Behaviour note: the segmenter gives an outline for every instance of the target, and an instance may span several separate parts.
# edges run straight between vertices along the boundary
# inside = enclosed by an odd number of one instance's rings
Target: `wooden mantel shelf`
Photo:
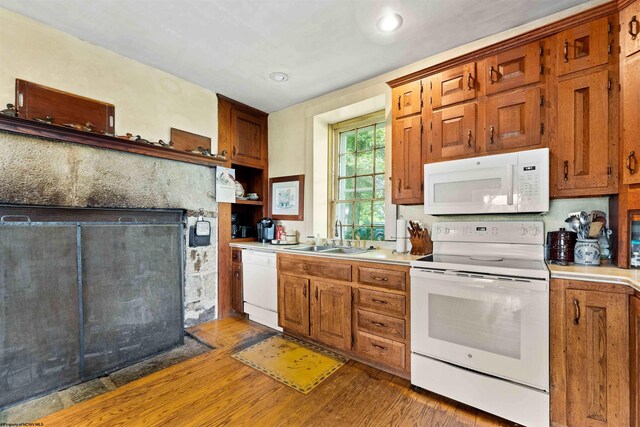
[[[27,119],[0,115],[0,130],[18,134],[38,137],[114,150],[184,162],[211,167],[221,166],[225,164],[225,161],[209,158],[199,154],[189,153],[167,148],[142,144],[111,136],[85,132],[80,130],[42,123]]]

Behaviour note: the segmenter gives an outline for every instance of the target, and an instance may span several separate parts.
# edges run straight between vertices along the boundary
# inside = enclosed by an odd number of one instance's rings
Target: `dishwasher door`
[[[245,249],[242,254],[243,266],[243,288],[244,310],[252,320],[270,327],[277,329],[277,313],[278,301],[276,253],[254,251]]]

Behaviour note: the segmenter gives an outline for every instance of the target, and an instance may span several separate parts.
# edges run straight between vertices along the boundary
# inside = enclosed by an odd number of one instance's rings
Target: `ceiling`
[[[584,0],[264,0],[0,0],[0,6],[24,15],[92,43],[167,72],[265,111],[272,112],[367,79],[474,40],[512,28],[585,2]],[[375,24],[380,17],[392,11],[403,16],[404,24],[397,32],[385,34],[378,32]],[[288,82],[278,84],[267,77],[276,70],[289,74]]]

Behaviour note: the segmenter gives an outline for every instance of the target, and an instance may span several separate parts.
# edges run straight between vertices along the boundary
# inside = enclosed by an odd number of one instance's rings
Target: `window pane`
[[[369,174],[373,174],[374,170],[373,159],[373,151],[369,151],[365,152],[357,152],[357,174],[360,175]]]
[[[349,152],[351,153],[355,151],[355,131],[351,131],[345,132],[340,133],[339,154],[343,154]]]
[[[373,192],[373,176],[366,176],[362,177],[356,177],[356,199],[368,199],[372,198]]]
[[[355,230],[355,236],[359,236],[361,240],[372,240],[371,235],[371,228],[369,227],[356,227]]]
[[[353,211],[351,203],[336,203],[336,220],[341,221],[343,225],[353,224]]]
[[[364,202],[355,202],[355,225],[370,225],[372,217],[372,206],[371,202],[368,201]]]
[[[353,227],[342,227],[343,235],[343,239],[346,240],[352,240],[353,238]]]
[[[355,154],[348,154],[340,156],[339,161],[339,176],[342,177],[347,176],[351,176],[355,175]]]
[[[375,201],[377,202],[373,202],[373,224],[379,226],[384,226],[384,219],[385,215],[384,206],[384,201]]]
[[[355,178],[348,178],[344,179],[340,179],[338,185],[338,200],[350,200],[354,199],[355,195]]]
[[[385,190],[385,179],[384,175],[376,175],[375,178],[375,189],[374,198],[384,198]]]
[[[384,240],[384,227],[374,227],[373,230],[373,236],[372,240],[375,240],[380,241]]]
[[[385,144],[385,124],[386,123],[382,122],[376,124],[376,141],[375,143],[376,147],[383,147]]]
[[[357,129],[356,141],[357,143],[357,151],[367,150],[371,150],[373,146],[374,130],[374,126],[369,126],[363,128]]]
[[[385,169],[385,152],[384,148],[380,148],[382,149],[376,149],[375,154],[375,173],[384,173]]]

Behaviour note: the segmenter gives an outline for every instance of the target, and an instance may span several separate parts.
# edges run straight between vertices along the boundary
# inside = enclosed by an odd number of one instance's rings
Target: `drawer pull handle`
[[[639,26],[639,22],[636,16],[634,15],[631,19],[629,23],[629,29],[628,31],[631,36],[632,40],[635,40],[639,33],[640,33]]]
[[[383,346],[373,343],[372,342],[372,346],[381,350],[387,350],[387,347]]]
[[[374,280],[380,281],[384,281],[384,282],[388,281],[388,278],[386,277],[373,277]]]
[[[568,58],[569,52],[569,42],[565,40],[563,47],[563,50],[564,62],[567,63],[569,62],[569,56]]]
[[[467,135],[467,139],[468,147],[471,148],[472,144],[471,145],[472,137],[472,133],[471,129],[468,129]]]
[[[563,169],[564,175],[563,180],[566,181],[568,181],[568,172],[569,174],[568,168],[569,164],[568,160],[565,160],[563,164],[564,171]]]
[[[472,90],[473,89],[472,82],[472,74],[470,71],[468,74],[467,84],[468,90]]]
[[[381,327],[387,328],[388,326],[387,324],[375,321],[371,321],[372,324],[376,326]]]
[[[580,310],[579,301],[576,299],[574,299],[573,302],[574,306],[575,316],[573,321],[574,325],[578,325],[580,320],[581,314]]]
[[[387,301],[373,298],[372,301],[372,302],[382,304],[389,304],[389,302]]]

